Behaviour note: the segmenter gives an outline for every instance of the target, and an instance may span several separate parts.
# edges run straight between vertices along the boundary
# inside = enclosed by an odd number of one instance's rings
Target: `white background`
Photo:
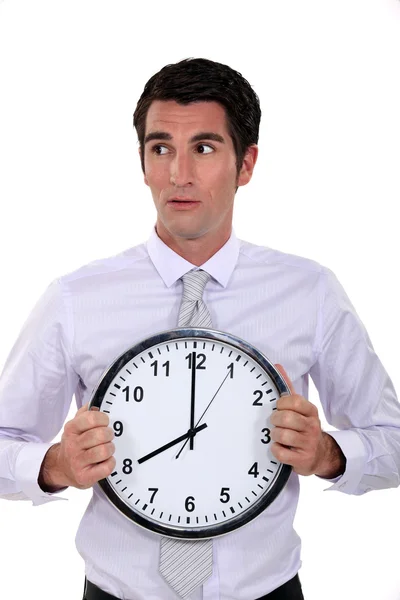
[[[0,232],[0,366],[5,361],[22,323],[51,280],[94,259],[114,254],[147,239],[156,217],[149,190],[143,183],[131,117],[145,82],[164,65],[190,56],[214,59],[241,71],[259,95],[263,114],[259,141],[260,153],[252,183],[237,192],[234,228],[240,238],[317,260],[335,271],[366,326],[373,343],[396,388],[400,389],[399,359],[398,208],[400,197],[400,2],[396,0],[312,0],[232,2],[174,0],[155,2],[73,0],[29,1],[6,0],[0,3]],[[323,491],[326,485],[315,477],[303,478],[295,526],[303,541],[301,578],[306,600],[399,600],[400,489],[377,491],[359,497]],[[74,547],[75,532],[91,493],[70,489],[65,495],[69,502],[56,502],[35,508],[28,502],[0,501],[0,595],[4,599],[81,600],[84,566]],[[309,399],[319,405],[314,387]]]

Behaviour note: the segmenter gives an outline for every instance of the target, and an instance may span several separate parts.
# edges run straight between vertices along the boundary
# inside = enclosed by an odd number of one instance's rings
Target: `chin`
[[[205,231],[196,231],[184,229],[175,229],[177,230],[171,229],[170,233],[173,237],[178,238],[190,240],[191,239],[196,239],[200,237],[206,233]]]
[[[194,239],[198,238],[207,233],[208,229],[204,227],[192,227],[188,224],[186,227],[181,225],[183,223],[166,223],[164,220],[162,223],[162,227],[171,237],[185,239]]]

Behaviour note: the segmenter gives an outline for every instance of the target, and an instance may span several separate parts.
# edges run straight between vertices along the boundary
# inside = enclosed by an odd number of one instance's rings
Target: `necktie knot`
[[[211,277],[208,273],[202,270],[193,270],[182,276],[183,288],[182,301],[178,321],[178,327],[188,327],[186,326],[197,327],[212,328],[212,323],[210,314],[206,305],[203,300],[203,294],[205,286]]]
[[[205,271],[201,270],[193,270],[188,272],[182,277],[183,285],[183,293],[182,298],[186,301],[197,301],[202,300],[205,286],[211,277],[210,274]]]

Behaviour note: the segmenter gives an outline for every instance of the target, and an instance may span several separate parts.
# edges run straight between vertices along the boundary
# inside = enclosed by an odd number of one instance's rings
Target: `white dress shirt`
[[[399,485],[400,449],[400,408],[390,379],[374,351],[366,331],[334,273],[314,261],[238,240],[233,231],[229,241],[201,267],[212,276],[203,294],[215,329],[236,335],[254,345],[274,363],[283,364],[297,392],[307,398],[309,374],[316,384],[327,421],[340,431],[330,431],[347,458],[346,473],[332,481],[331,489],[354,495]],[[182,294],[182,275],[195,267],[164,244],[153,229],[149,241],[116,255],[87,265],[52,282],[30,314],[6,362],[0,382],[0,496],[7,499],[30,499],[35,506],[61,497],[41,491],[37,481],[42,460],[53,439],[62,428],[74,394],[78,408],[88,402],[103,373],[118,355],[150,335],[176,327]],[[255,600],[291,579],[300,568],[300,538],[292,527],[299,495],[299,478],[293,471],[285,488],[265,512],[244,527],[214,540],[213,574],[208,581],[191,596],[191,600]],[[160,537],[135,525],[119,513],[96,484],[76,537],[76,548],[84,560],[87,578],[107,592],[127,600],[176,600],[176,596],[158,572]]]

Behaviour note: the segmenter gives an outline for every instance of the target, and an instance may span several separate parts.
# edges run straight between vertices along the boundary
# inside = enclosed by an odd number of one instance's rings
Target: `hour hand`
[[[159,454],[173,446],[189,438],[192,439],[200,431],[206,428],[208,424],[204,423],[204,424],[189,430],[184,434],[175,439],[159,448],[144,456],[136,461],[140,464]]]

